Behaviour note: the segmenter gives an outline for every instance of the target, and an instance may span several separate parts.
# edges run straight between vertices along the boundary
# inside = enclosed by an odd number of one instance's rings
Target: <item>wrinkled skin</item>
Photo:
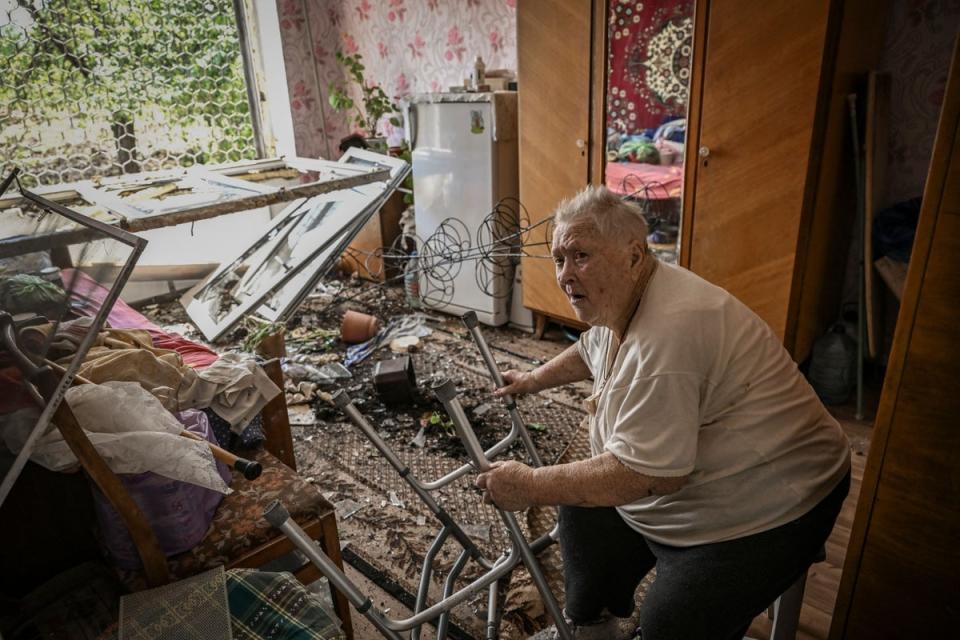
[[[578,319],[592,326],[607,326],[618,334],[623,331],[636,298],[635,283],[640,274],[645,253],[642,243],[636,239],[626,243],[614,241],[604,236],[591,221],[557,225],[554,233],[552,255],[555,265],[558,284],[567,297]]]

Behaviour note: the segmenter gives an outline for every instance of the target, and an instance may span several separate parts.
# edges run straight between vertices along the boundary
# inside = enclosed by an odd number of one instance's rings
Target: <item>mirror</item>
[[[654,253],[665,262],[677,262],[679,247],[679,233],[685,150],[687,108],[692,58],[694,1],[690,0],[611,0],[607,7],[607,20],[606,159],[604,177],[607,188],[639,204],[644,211],[650,228],[648,243]]]

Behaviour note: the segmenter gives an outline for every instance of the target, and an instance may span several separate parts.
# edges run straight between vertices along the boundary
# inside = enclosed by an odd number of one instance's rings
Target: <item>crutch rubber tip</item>
[[[341,389],[335,392],[332,396],[332,401],[334,406],[338,409],[342,409],[349,405],[352,401],[346,391]]]
[[[238,471],[248,480],[255,480],[262,474],[262,466],[259,462],[243,459],[237,459],[234,465],[234,469]]]
[[[462,320],[466,327],[470,329],[477,327],[479,322],[475,311],[468,311],[461,316]]]
[[[266,509],[263,514],[264,519],[272,526],[278,528],[286,522],[289,518],[289,513],[287,510],[279,500],[274,500]]]
[[[452,381],[448,379],[436,384],[432,387],[432,391],[441,402],[446,402],[454,399],[457,395],[456,387]]]

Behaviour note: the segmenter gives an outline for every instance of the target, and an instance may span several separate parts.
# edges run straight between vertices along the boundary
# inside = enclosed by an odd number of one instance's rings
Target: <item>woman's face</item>
[[[612,242],[602,234],[591,220],[558,225],[554,232],[552,250],[558,284],[567,297],[578,319],[592,326],[611,326],[619,320],[625,309],[632,301],[634,285],[639,264],[633,244]]]

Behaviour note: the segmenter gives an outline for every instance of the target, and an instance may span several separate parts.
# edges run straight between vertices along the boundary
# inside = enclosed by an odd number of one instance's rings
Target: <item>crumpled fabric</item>
[[[100,334],[78,370],[77,375],[92,382],[125,381],[137,383],[156,397],[169,412],[177,412],[186,410],[211,408],[231,425],[232,430],[239,434],[270,400],[281,392],[251,354],[227,353],[206,368],[198,369],[185,365],[181,356],[175,351],[153,347],[149,333],[143,330],[129,329],[108,329]],[[70,358],[66,357],[59,362],[65,366],[69,365]]]
[[[148,471],[173,479],[198,485],[227,495],[231,491],[218,473],[215,460],[207,444],[179,436],[184,427],[157,399],[135,382],[107,382],[99,385],[81,385],[68,388],[65,397],[79,424],[108,466],[116,473],[142,473]],[[51,471],[69,471],[78,467],[79,463],[57,428],[40,437],[30,459]],[[12,452],[18,453],[25,442],[35,421],[21,420],[10,422],[4,432],[5,443]]]
[[[157,355],[148,350],[135,348],[123,349],[93,348],[91,354],[78,369],[77,375],[94,383],[104,383],[114,381],[136,382],[159,399],[170,412],[179,410],[179,391],[185,381],[196,377],[193,372],[183,366],[179,356],[175,353]]]
[[[82,317],[73,320],[29,326],[20,330],[19,335],[21,345],[28,350],[36,354],[44,353],[48,357],[54,359],[66,357],[75,353],[84,337],[88,334],[93,324],[93,317]]]
[[[180,409],[209,407],[231,424],[231,429],[239,434],[267,403],[281,392],[252,356],[238,353],[228,353],[206,368],[194,372],[195,378],[180,388],[178,395]]]
[[[150,473],[119,475],[120,480],[142,511],[165,555],[170,556],[190,550],[204,539],[217,509],[224,497],[222,494],[190,483],[183,483]],[[93,490],[94,505],[103,545],[114,564],[125,569],[134,570],[142,567],[139,554],[123,520],[106,497],[98,490]],[[206,415],[202,411],[188,410],[176,416],[182,427],[217,445]],[[217,471],[226,484],[233,478],[227,464],[217,461]]]
[[[128,329],[142,329],[148,332],[155,347],[173,350],[181,355],[185,364],[195,368],[201,368],[207,366],[217,359],[218,354],[206,346],[191,341],[177,334],[165,331],[128,305],[121,299],[116,299],[110,309],[107,319],[110,327]],[[109,294],[109,290],[81,271],[74,269],[62,269],[61,274],[64,282],[69,283],[68,290],[72,310],[81,315],[93,317],[100,310]]]
[[[83,317],[58,323],[53,322],[25,327],[19,331],[20,342],[26,349],[40,354],[44,344],[50,340],[51,356],[64,360],[68,363],[92,325],[93,318]],[[146,330],[132,329],[119,329],[105,326],[97,335],[92,344],[91,352],[120,349],[137,348],[145,349],[158,354],[175,353],[169,349],[155,349],[150,335]]]

